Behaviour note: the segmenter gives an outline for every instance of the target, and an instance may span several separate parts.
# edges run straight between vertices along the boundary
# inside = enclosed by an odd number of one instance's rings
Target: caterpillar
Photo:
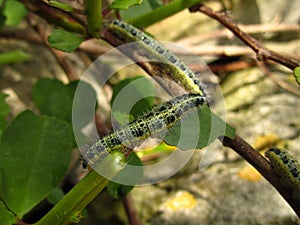
[[[271,148],[265,152],[265,156],[269,159],[271,165],[274,169],[275,172],[279,175],[282,180],[282,183],[288,187],[294,192],[299,194],[300,192],[300,166],[298,162],[288,153],[280,149],[276,148]]]
[[[127,155],[134,147],[139,145],[146,139],[150,137],[162,138],[164,133],[170,128],[177,124],[180,120],[200,108],[206,102],[206,98],[198,94],[190,93],[192,94],[186,94],[173,98],[154,107],[151,111],[131,122],[119,129],[99,139],[82,153],[85,159],[86,163],[95,166],[104,158],[113,151],[117,151]]]
[[[129,49],[119,50],[131,58],[135,59],[138,64],[145,70],[151,74],[157,76],[161,76],[165,77],[170,78],[178,82],[189,92],[198,94],[202,96],[206,96],[202,83],[198,79],[194,73],[176,56],[157,41],[153,39],[148,35],[131,25],[119,20],[114,20],[105,27],[103,34],[103,38],[107,40],[111,45],[118,46],[127,43],[133,42],[137,42],[137,44],[133,50]],[[135,54],[136,51],[139,54]],[[150,64],[151,66],[147,65]]]

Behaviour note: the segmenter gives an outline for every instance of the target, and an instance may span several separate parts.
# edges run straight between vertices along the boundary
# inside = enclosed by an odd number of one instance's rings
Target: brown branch
[[[132,225],[139,225],[141,224],[139,220],[138,216],[131,199],[130,194],[128,194],[128,195],[123,198],[122,197],[122,202],[126,211],[127,217],[128,215],[129,224]]]
[[[258,24],[244,25],[240,25],[239,28],[248,34],[253,34],[271,32],[271,33],[290,32],[299,32],[300,28],[300,25],[296,24],[284,23],[280,23],[278,24]],[[198,35],[186,37],[179,40],[176,42],[179,44],[185,45],[193,43],[199,43],[203,42],[207,40],[226,37],[229,39],[233,38],[235,36],[227,29],[225,28],[220,30],[211,32],[207,34],[201,34],[201,36]]]
[[[211,9],[210,8],[203,5],[197,5],[189,9],[192,12],[201,12],[218,21],[224,26],[226,27],[237,37],[256,52],[257,58],[257,59],[261,61],[270,60],[274,61],[291,69],[292,70],[296,67],[300,65],[299,62],[297,62],[291,59],[289,59],[265,47],[259,42],[255,39],[250,36],[240,29],[232,19],[225,13],[220,12],[216,12]]]
[[[294,94],[295,95],[300,96],[300,90],[298,88],[294,87],[286,82],[278,78],[273,74],[272,73],[266,66],[263,62],[258,62],[258,65],[264,73],[280,87],[285,90]]]
[[[280,182],[280,178],[278,177],[269,163],[259,152],[252,147],[245,141],[243,139],[236,135],[234,139],[231,139],[227,137],[221,137],[219,138],[223,143],[224,146],[229,147],[235,151],[260,172],[264,177],[267,180],[274,186],[281,195],[289,204],[300,218],[300,206],[295,200],[292,192],[287,189],[285,185]]]

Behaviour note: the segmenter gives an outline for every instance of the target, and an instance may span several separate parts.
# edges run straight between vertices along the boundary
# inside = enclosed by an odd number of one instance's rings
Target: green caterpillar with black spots
[[[140,145],[144,140],[150,137],[159,138],[163,138],[165,132],[178,123],[181,119],[190,115],[191,113],[195,112],[205,104],[206,98],[198,94],[186,94],[179,96],[155,106],[151,111],[131,122],[119,129],[105,136],[98,140],[83,152],[82,151],[85,161],[93,167],[97,166],[97,164],[109,154],[114,151],[118,151],[126,155],[136,146]]]
[[[270,148],[269,150],[265,152],[266,157],[268,158],[272,167],[273,167],[275,172],[280,176],[281,182],[283,184],[292,190],[293,190],[293,192],[298,194],[299,202],[300,200],[300,166],[298,162],[288,153],[278,148]]]
[[[102,35],[104,39],[109,40],[109,43],[115,46],[118,46],[132,42],[136,42],[136,45],[124,49],[120,48],[119,50],[133,59],[135,59],[138,64],[142,61],[142,67],[151,74],[155,74],[158,76],[170,78],[180,83],[185,90],[191,93],[196,93],[205,97],[206,95],[203,85],[190,68],[183,63],[177,56],[163,46],[163,45],[135,27],[122,21],[114,20],[105,27]],[[147,66],[148,62],[151,66]]]

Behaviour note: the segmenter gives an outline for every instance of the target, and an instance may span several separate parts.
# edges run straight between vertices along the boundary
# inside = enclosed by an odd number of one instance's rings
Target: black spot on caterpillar
[[[159,76],[164,76],[175,80],[181,83],[181,84],[187,91],[201,95],[206,96],[204,89],[202,84],[191,70],[176,56],[157,41],[153,39],[148,35],[131,25],[119,20],[115,20],[107,25],[103,33],[105,39],[110,40],[109,42],[115,46],[131,42],[135,42],[139,43],[136,50],[140,56],[141,54],[144,61],[149,60],[151,65],[155,67],[151,74],[155,73]],[[130,53],[130,51],[127,51],[123,54],[129,55],[129,57],[134,58],[136,57],[134,53]],[[147,70],[147,66],[142,67]]]
[[[100,161],[113,151],[117,151],[127,155],[131,149],[141,144],[146,139],[150,137],[162,138],[165,132],[179,122],[183,118],[200,108],[205,102],[206,98],[198,94],[184,94],[154,107],[151,111],[131,122],[119,129],[105,136],[98,140],[88,148],[82,152],[85,161],[92,166],[96,166]]]
[[[265,156],[269,159],[271,165],[274,169],[275,172],[279,175],[281,179],[281,183],[285,185],[295,192],[296,193],[300,193],[300,166],[298,162],[288,153],[284,151],[277,148],[271,148],[265,152]]]

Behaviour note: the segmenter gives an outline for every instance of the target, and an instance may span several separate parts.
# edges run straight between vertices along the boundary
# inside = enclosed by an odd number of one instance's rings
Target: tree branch
[[[223,145],[232,149],[245,159],[248,162],[258,170],[258,172],[264,176],[264,178],[270,182],[293,209],[300,218],[300,205],[297,204],[293,196],[293,193],[288,190],[285,185],[280,182],[280,179],[267,160],[256,150],[247,143],[247,142],[237,135],[233,140],[227,137],[222,137],[218,138],[223,142]]]
[[[256,52],[257,56],[257,59],[261,61],[271,60],[276,62],[289,68],[292,70],[296,67],[300,65],[299,63],[292,59],[289,59],[265,47],[259,42],[255,39],[250,36],[240,29],[232,19],[225,13],[220,12],[216,12],[209,8],[203,5],[197,5],[195,6],[190,8],[191,13],[192,12],[201,12],[214,19],[220,22],[221,24],[227,28],[237,37]]]

